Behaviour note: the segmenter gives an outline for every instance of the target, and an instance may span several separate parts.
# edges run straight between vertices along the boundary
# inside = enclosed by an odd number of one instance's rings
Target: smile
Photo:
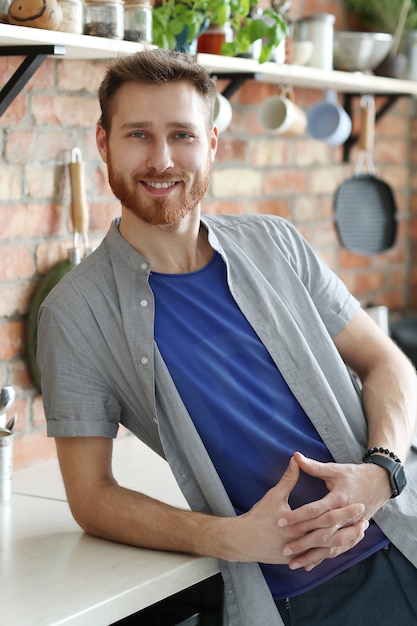
[[[156,189],[166,189],[173,186],[178,182],[176,181],[162,182],[158,182],[144,181],[144,185],[145,184]]]

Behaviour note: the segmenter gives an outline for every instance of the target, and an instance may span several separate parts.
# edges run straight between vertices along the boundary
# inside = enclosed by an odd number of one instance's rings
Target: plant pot
[[[176,49],[181,52],[188,53],[194,55],[197,53],[198,40],[209,27],[210,22],[208,18],[206,18],[201,26],[198,38],[197,38],[190,42],[188,40],[188,33],[189,31],[188,26],[185,26],[183,32],[176,36]]]
[[[221,50],[223,43],[230,42],[233,40],[233,31],[228,23],[221,27],[214,24],[209,26],[205,32],[199,36],[197,46],[198,52],[217,55],[222,55]]]

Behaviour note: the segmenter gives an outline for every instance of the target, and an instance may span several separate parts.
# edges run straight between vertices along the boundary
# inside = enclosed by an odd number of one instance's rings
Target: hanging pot
[[[84,164],[81,159],[81,151],[77,148],[73,148],[69,169],[71,188],[71,219],[73,226],[73,246],[68,253],[68,258],[58,262],[49,270],[39,284],[29,309],[26,332],[26,353],[29,371],[35,387],[41,394],[41,376],[36,357],[37,343],[38,315],[41,304],[52,289],[57,285],[61,278],[81,261],[81,254],[79,246],[79,235],[82,234],[84,245],[84,256],[90,252],[88,240],[88,222],[89,216],[85,190],[85,183]]]
[[[336,192],[334,207],[334,216],[337,233],[342,246],[352,252],[363,255],[372,255],[386,251],[394,245],[397,231],[397,212],[395,200],[391,187],[385,182],[376,176],[373,156],[375,121],[375,103],[373,97],[364,95],[361,99],[361,116],[360,149],[357,164],[352,178],[344,182]],[[361,173],[362,164],[365,160],[367,167],[367,172]]]

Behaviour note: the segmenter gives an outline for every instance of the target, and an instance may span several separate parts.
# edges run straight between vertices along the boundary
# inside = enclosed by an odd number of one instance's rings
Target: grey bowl
[[[348,71],[365,71],[372,70],[379,65],[388,54],[392,45],[393,35],[386,33],[379,33],[336,30],[334,33],[334,39],[333,62],[334,69]]]

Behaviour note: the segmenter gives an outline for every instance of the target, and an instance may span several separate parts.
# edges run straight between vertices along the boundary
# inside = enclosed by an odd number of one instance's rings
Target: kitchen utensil
[[[360,32],[353,31],[337,30],[334,32],[333,53],[333,61],[334,69],[352,72],[357,71],[365,71],[372,70],[380,64],[382,60],[386,57],[391,47],[393,40],[393,35],[386,33]]]
[[[395,31],[391,47],[387,56],[374,68],[374,72],[376,75],[395,78],[402,78],[405,73],[407,65],[407,58],[405,54],[400,54],[398,53],[411,3],[411,0],[404,0],[401,9],[397,25]]]
[[[7,421],[5,425],[5,429],[10,431],[11,432],[12,432],[16,422],[17,417],[16,414],[13,414]]]
[[[398,53],[399,48],[403,34],[407,18],[411,5],[411,0],[404,0],[400,13],[396,29],[395,30],[393,41],[389,54],[390,56],[395,57]]]
[[[4,428],[0,428],[0,503],[9,501],[12,497],[12,486],[13,464],[14,437],[11,431]]]
[[[336,192],[334,207],[335,224],[339,239],[343,247],[357,254],[370,255],[380,253],[390,248],[394,244],[397,230],[396,205],[392,190],[387,183],[376,177],[373,155],[375,120],[375,105],[374,98],[370,96],[363,96],[360,101],[361,115],[360,150],[353,177],[342,184]],[[362,162],[366,161],[368,173],[361,173]]]
[[[37,341],[37,323],[39,309],[43,301],[52,289],[56,286],[63,276],[82,260],[79,245],[79,234],[83,236],[84,256],[90,252],[88,236],[88,208],[85,191],[85,173],[80,149],[74,148],[71,154],[71,161],[69,165],[69,171],[71,191],[71,218],[73,226],[73,247],[69,250],[68,258],[60,261],[49,270],[39,284],[29,309],[26,337],[26,353],[30,374],[36,389],[41,393],[41,376],[36,357]]]
[[[91,251],[88,234],[89,222],[89,213],[86,195],[85,172],[85,164],[82,160],[82,154],[80,148],[73,148],[71,155],[71,161],[68,166],[71,186],[71,212],[74,231],[74,250],[78,250],[78,238],[80,233],[83,239],[84,253],[86,257]],[[74,264],[78,264],[80,260],[78,256],[78,252],[75,252]]]
[[[6,413],[6,412],[10,407],[13,403],[15,399],[15,389],[11,386],[6,386],[1,389],[0,396],[0,414]]]

